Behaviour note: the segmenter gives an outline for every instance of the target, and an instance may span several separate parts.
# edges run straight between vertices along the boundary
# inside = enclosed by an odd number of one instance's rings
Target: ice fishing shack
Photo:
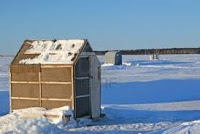
[[[155,53],[157,54],[150,55],[150,58],[149,56],[150,60],[159,60],[159,54]]]
[[[122,55],[120,51],[109,51],[105,53],[105,64],[122,65]]]
[[[101,109],[101,68],[100,63],[96,55],[93,51],[87,39],[82,40],[76,39],[74,40],[25,40],[19,51],[12,62],[10,66],[10,111],[24,108],[35,107],[43,107],[49,109],[60,107],[68,105],[74,110],[74,118],[79,118],[84,116],[88,116],[92,118],[96,118],[100,117]]]

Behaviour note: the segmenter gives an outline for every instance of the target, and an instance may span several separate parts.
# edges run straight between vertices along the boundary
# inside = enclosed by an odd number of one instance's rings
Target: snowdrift
[[[32,108],[17,110],[10,114],[0,117],[0,127],[1,125],[0,133],[10,133],[8,132],[15,133],[42,133],[64,133],[64,130],[67,129],[72,128],[85,126],[89,124],[90,124],[91,120],[86,118],[83,118],[77,121],[73,119],[73,113],[71,109],[67,106],[63,107],[50,110],[46,110],[45,108]]]

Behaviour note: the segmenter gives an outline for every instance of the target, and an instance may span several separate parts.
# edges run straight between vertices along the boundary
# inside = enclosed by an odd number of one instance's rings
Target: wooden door
[[[79,118],[85,116],[90,116],[91,112],[90,111],[90,66],[89,57],[81,57],[78,61],[75,67],[75,101],[75,108],[74,106],[75,114],[75,118]]]

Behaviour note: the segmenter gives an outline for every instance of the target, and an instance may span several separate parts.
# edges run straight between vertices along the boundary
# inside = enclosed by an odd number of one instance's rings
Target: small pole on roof
[[[53,42],[56,42],[58,40],[54,39]]]

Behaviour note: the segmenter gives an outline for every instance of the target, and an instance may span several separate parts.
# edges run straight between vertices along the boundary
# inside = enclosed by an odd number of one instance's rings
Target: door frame
[[[75,73],[74,75],[75,83],[74,88],[75,86],[74,90],[75,88],[74,92],[74,112],[75,110],[74,115],[74,117],[77,118],[77,101],[76,99],[85,97],[89,97],[89,101],[88,106],[89,104],[89,108],[88,110],[89,114],[83,117],[87,117],[87,116],[91,118],[92,117],[91,102],[91,63],[90,56],[80,56],[78,60],[80,60],[82,58],[88,58],[88,76],[86,77],[76,77]],[[81,95],[77,96],[76,93],[77,89],[76,88],[77,88],[76,83],[77,85],[76,80],[79,79],[87,79],[89,80],[88,84],[89,94],[83,95]],[[77,65],[76,63],[75,67]]]

